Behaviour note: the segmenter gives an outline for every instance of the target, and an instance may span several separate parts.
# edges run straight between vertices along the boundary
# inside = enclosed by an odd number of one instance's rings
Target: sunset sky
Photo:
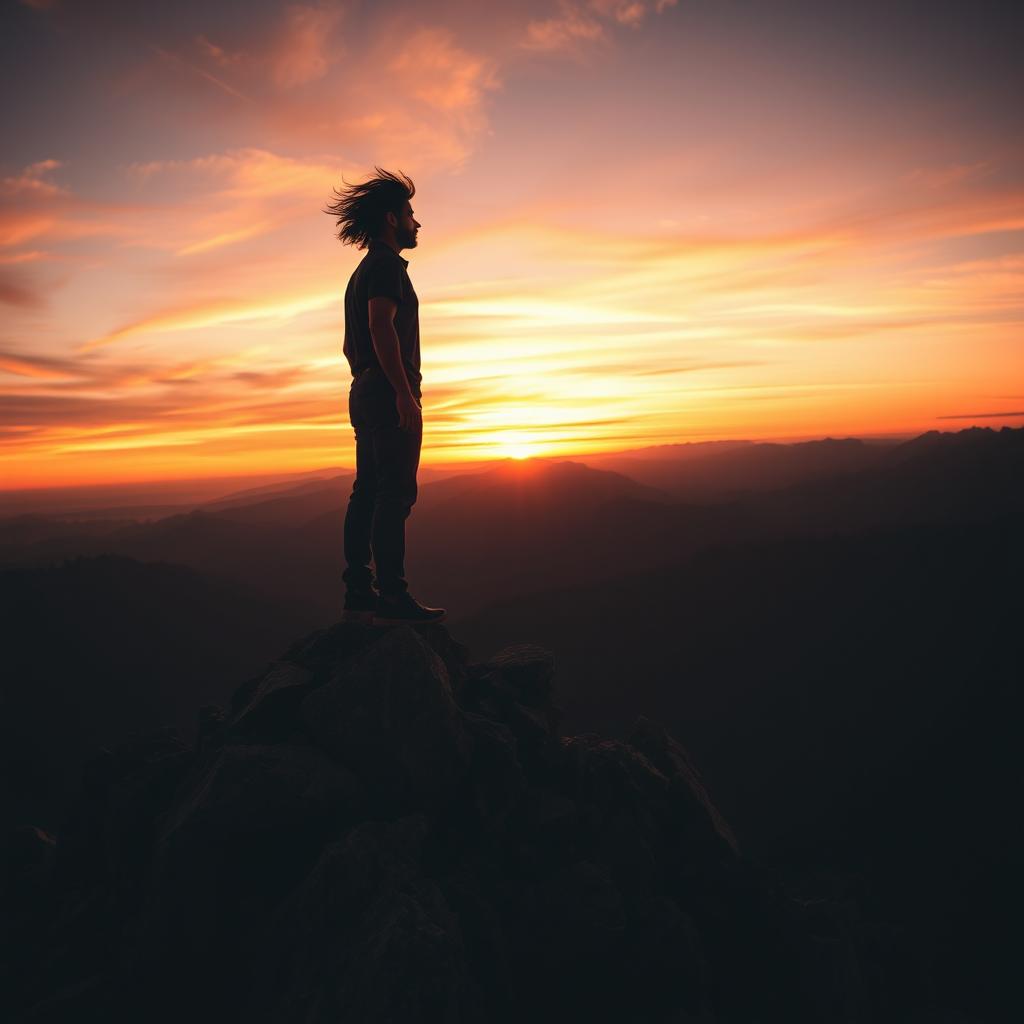
[[[0,180],[0,470],[5,488],[305,470],[354,464],[342,343],[344,283],[363,254],[338,242],[323,208],[334,185],[364,179],[376,163],[414,178],[420,245],[404,253],[421,305],[425,465],[492,457],[571,454],[721,438],[790,439],[1024,424],[1024,70],[1021,19],[1002,4],[524,0],[505,2],[146,3],[26,0],[4,6]]]

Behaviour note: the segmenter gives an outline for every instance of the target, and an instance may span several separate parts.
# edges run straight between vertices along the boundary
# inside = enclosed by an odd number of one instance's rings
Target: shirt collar
[[[385,243],[374,239],[369,241],[369,249],[375,252],[382,251],[389,253],[398,258],[405,267],[408,267],[408,261],[404,258],[395,250],[390,246]]]

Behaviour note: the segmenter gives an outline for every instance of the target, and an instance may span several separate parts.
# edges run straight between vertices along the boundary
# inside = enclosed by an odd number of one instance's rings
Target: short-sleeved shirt
[[[372,375],[383,380],[382,386],[394,392],[379,363],[370,334],[368,303],[371,298],[385,296],[396,300],[397,308],[394,323],[399,342],[402,361],[413,396],[421,397],[421,386],[418,300],[407,272],[408,261],[386,243],[371,241],[366,254],[350,277],[345,295],[345,323],[344,352],[355,379],[372,367],[377,371]]]

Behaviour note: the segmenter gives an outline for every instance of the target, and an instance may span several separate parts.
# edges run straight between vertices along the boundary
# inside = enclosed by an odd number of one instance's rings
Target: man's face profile
[[[403,209],[398,215],[389,215],[389,220],[395,216],[395,235],[396,241],[400,248],[412,248],[417,246],[417,232],[421,225],[414,217],[411,203],[407,200]]]

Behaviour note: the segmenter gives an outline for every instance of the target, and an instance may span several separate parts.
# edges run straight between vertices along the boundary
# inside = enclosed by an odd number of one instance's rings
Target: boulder
[[[466,965],[466,954],[459,924],[437,884],[422,875],[421,859],[429,825],[422,813],[392,822],[366,822],[351,829],[342,839],[327,846],[308,875],[276,913],[251,954],[250,992],[243,1019],[272,1024],[284,1020],[301,1020],[310,1024],[328,1024],[345,1019],[368,1024],[403,1021],[412,1024],[462,1024],[481,1021],[479,996]]]
[[[520,801],[526,785],[524,774],[518,757],[516,739],[508,728],[483,716],[463,711],[462,716],[464,733],[468,740],[468,780],[478,821],[492,828],[501,826]]]
[[[164,820],[154,846],[145,899],[132,945],[124,950],[120,966],[128,991],[138,996],[171,968],[190,975],[199,989],[211,983],[208,974],[225,969],[238,949],[238,937],[263,918],[305,874],[328,838],[341,833],[363,810],[363,791],[353,774],[314,746],[229,744],[195,768]]]
[[[313,687],[313,672],[306,668],[286,661],[273,663],[269,671],[239,695],[241,706],[234,710],[226,725],[237,734],[274,741],[286,738],[300,703]]]
[[[562,713],[552,702],[554,659],[549,651],[532,644],[518,643],[507,647],[482,664],[472,666],[459,693],[459,701],[464,707],[505,725],[516,738],[521,761],[528,776],[545,771],[552,754],[552,747],[557,739]]]
[[[477,667],[477,678],[483,678],[512,692],[518,702],[530,707],[545,709],[550,706],[554,686],[553,682],[555,666],[553,653],[544,648],[527,642],[520,642],[507,646]]]
[[[337,760],[351,768],[375,796],[396,811],[434,806],[450,797],[453,785],[465,769],[467,748],[462,719],[455,704],[445,664],[412,626],[379,631],[377,641],[337,667],[329,681],[304,697],[298,715],[312,739]]]
[[[729,825],[715,807],[703,783],[700,774],[685,748],[662,727],[644,716],[639,716],[627,740],[630,745],[645,756],[669,781],[673,799],[680,812],[689,841],[701,842],[715,835],[735,853],[739,853],[738,843]]]

